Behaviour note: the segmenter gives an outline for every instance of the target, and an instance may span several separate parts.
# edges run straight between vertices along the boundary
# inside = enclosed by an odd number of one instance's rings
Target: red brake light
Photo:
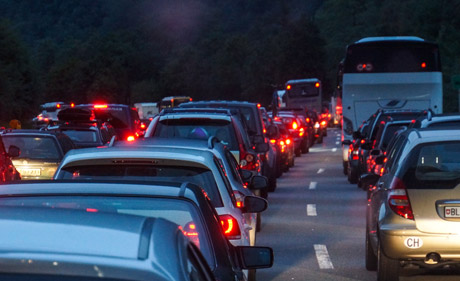
[[[61,104],[57,104],[56,106],[57,108],[61,108]]]
[[[287,85],[286,88],[286,90],[290,90],[291,89],[291,85]]]
[[[259,104],[258,102],[257,107],[260,108],[261,106],[260,102]]]
[[[294,121],[292,124],[292,127],[294,130],[298,128],[298,126],[297,122]]]
[[[95,110],[96,109],[104,109],[108,108],[108,105],[104,104],[97,104],[93,106]]]
[[[422,62],[421,65],[422,68],[426,68],[426,63],[424,62]]]
[[[413,212],[411,206],[407,193],[406,188],[402,180],[396,177],[394,177],[390,187],[390,191],[388,197],[388,203],[391,209],[397,214],[407,219],[413,220],[414,218]]]
[[[286,143],[287,145],[291,144],[291,140],[290,139],[286,139]]]
[[[146,127],[147,126],[143,123],[141,123],[140,127],[141,129],[145,129]]]
[[[98,212],[98,209],[92,208],[86,208],[86,212]]]
[[[308,123],[310,122],[310,118],[307,117],[306,120],[307,124]]]
[[[72,103],[70,104],[71,108],[75,107],[75,105],[76,104]]]
[[[244,196],[245,198],[244,194],[239,191],[235,190],[237,191],[233,191],[234,196],[236,201],[236,207],[239,208],[243,208],[244,206]]]
[[[270,139],[270,142],[274,144],[276,143],[276,139]]]
[[[229,239],[240,239],[241,232],[240,231],[238,223],[236,219],[230,215],[220,215],[219,217],[220,219],[224,234]]]
[[[128,136],[127,139],[128,142],[134,141],[135,139],[135,137],[133,136]]]
[[[315,82],[315,87],[318,88],[320,87],[320,83],[318,81],[316,84]]]

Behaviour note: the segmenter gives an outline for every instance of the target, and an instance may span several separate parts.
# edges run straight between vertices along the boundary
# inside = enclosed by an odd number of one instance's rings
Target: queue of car
[[[37,129],[5,130],[0,134],[3,161],[2,172],[4,187],[0,192],[0,224],[9,229],[10,236],[5,236],[0,245],[1,277],[20,278],[15,280],[33,280],[39,277],[63,280],[91,280],[102,277],[111,280],[256,280],[256,270],[273,266],[274,255],[271,248],[256,246],[257,234],[262,228],[262,213],[268,206],[268,194],[275,191],[277,178],[295,164],[295,157],[308,152],[315,141],[315,128],[307,112],[297,109],[285,109],[274,114],[255,103],[235,101],[183,102],[179,107],[167,108],[149,118],[149,126],[143,128],[136,110],[121,104],[90,104],[78,105],[59,102],[46,104],[35,122]],[[47,115],[48,120],[38,118]]]
[[[412,268],[437,269],[451,269],[460,265],[460,248],[458,247],[460,223],[460,114],[446,114],[434,115],[431,110],[401,110],[379,110],[363,123],[359,130],[355,132],[353,142],[344,142],[350,149],[347,173],[350,183],[356,183],[366,191],[368,200],[366,213],[365,264],[368,270],[377,271],[377,281],[397,281],[404,269]]]

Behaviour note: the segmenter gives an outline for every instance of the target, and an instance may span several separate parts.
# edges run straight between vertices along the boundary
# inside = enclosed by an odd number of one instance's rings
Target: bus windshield
[[[354,44],[348,47],[345,62],[345,73],[371,73],[404,72],[440,72],[441,67],[440,64],[439,51],[437,46],[433,44],[425,42],[390,41],[371,42]]]
[[[319,94],[319,83],[313,83],[296,83],[288,84],[288,86],[291,86],[291,89],[287,90],[287,92],[290,98],[294,98],[299,97],[297,98],[306,97],[311,97],[318,96]]]

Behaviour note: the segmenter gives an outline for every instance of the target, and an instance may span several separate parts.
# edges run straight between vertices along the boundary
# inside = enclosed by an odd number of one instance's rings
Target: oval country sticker
[[[423,245],[423,240],[421,238],[415,237],[410,237],[406,238],[404,243],[406,247],[414,249],[421,248]]]

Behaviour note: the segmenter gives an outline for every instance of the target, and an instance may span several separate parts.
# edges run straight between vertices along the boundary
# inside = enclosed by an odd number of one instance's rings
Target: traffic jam
[[[323,102],[322,81],[316,78],[286,80],[282,90],[276,90],[271,104],[263,105],[254,102],[233,100],[195,100],[188,96],[167,96],[160,101],[133,104],[50,102],[42,104],[31,129],[9,128],[1,131],[2,185],[0,192],[0,224],[4,230],[0,245],[0,276],[2,280],[355,280],[457,280],[460,249],[460,114],[442,114],[442,83],[436,45],[417,37],[373,37],[362,39],[348,46],[346,56],[338,66],[337,89],[331,102]],[[397,91],[406,91],[428,80],[434,85],[411,96]],[[398,66],[390,65],[391,57],[398,58],[411,52],[412,56]],[[388,66],[379,65],[381,56],[387,57]],[[375,87],[375,92],[369,93],[370,86]]]

